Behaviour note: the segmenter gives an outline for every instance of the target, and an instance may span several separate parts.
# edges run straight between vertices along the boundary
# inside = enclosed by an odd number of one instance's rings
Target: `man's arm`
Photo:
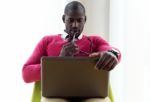
[[[121,55],[119,50],[115,48],[110,46],[108,42],[103,39],[99,37],[94,37],[93,40],[93,42],[97,49],[96,48],[96,52],[93,53],[88,56],[93,57],[99,56],[99,60],[96,64],[96,68],[99,69],[103,69],[109,71],[113,69],[118,63],[120,61]]]
[[[23,78],[26,83],[34,82],[35,81],[39,81],[40,79],[40,70],[41,72],[40,68],[41,70],[40,65],[40,60],[42,56],[46,56],[46,37],[42,38],[44,39],[40,39],[42,40],[38,43],[29,59],[27,61],[23,66],[22,72]]]

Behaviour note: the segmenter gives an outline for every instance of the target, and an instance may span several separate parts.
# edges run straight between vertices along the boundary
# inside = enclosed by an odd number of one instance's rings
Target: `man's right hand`
[[[72,56],[77,52],[79,48],[78,47],[75,43],[71,42],[69,42],[63,46],[60,52],[60,55],[58,56]]]

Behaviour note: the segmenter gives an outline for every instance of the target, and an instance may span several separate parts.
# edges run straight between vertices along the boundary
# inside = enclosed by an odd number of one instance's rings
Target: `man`
[[[96,36],[88,36],[81,34],[83,30],[85,22],[86,22],[85,8],[84,7],[81,3],[76,1],[72,1],[66,5],[62,19],[65,25],[65,27],[64,34],[60,34],[51,36],[45,36],[37,45],[33,53],[26,63],[24,64],[22,72],[23,72],[23,77],[24,81],[28,83],[33,82],[40,81],[40,76],[41,78],[40,71],[41,71],[40,64],[40,60],[42,56],[61,56],[59,57],[66,56],[75,56],[73,57],[80,56],[87,56],[92,57],[99,56],[100,60],[96,63],[96,67],[97,69],[101,69],[109,71],[113,69],[116,66],[120,59],[120,55],[119,51],[114,48],[111,47],[105,40],[100,37]],[[41,101],[44,102],[69,102],[67,101],[76,102],[110,102],[108,98],[102,99],[97,98],[95,99],[59,99],[61,98],[51,99],[45,98],[43,97]]]

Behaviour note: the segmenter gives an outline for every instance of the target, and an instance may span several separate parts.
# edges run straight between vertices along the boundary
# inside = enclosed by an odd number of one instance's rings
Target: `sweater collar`
[[[65,41],[68,34],[65,32],[64,31],[61,35],[61,36]],[[79,39],[75,39],[78,40],[82,39],[83,36],[82,33],[81,33],[78,38]]]

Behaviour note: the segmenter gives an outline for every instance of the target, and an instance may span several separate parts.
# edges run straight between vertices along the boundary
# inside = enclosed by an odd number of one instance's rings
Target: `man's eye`
[[[66,20],[69,22],[73,22],[75,20],[71,19]]]
[[[80,22],[83,22],[83,19],[79,19],[76,21]]]

